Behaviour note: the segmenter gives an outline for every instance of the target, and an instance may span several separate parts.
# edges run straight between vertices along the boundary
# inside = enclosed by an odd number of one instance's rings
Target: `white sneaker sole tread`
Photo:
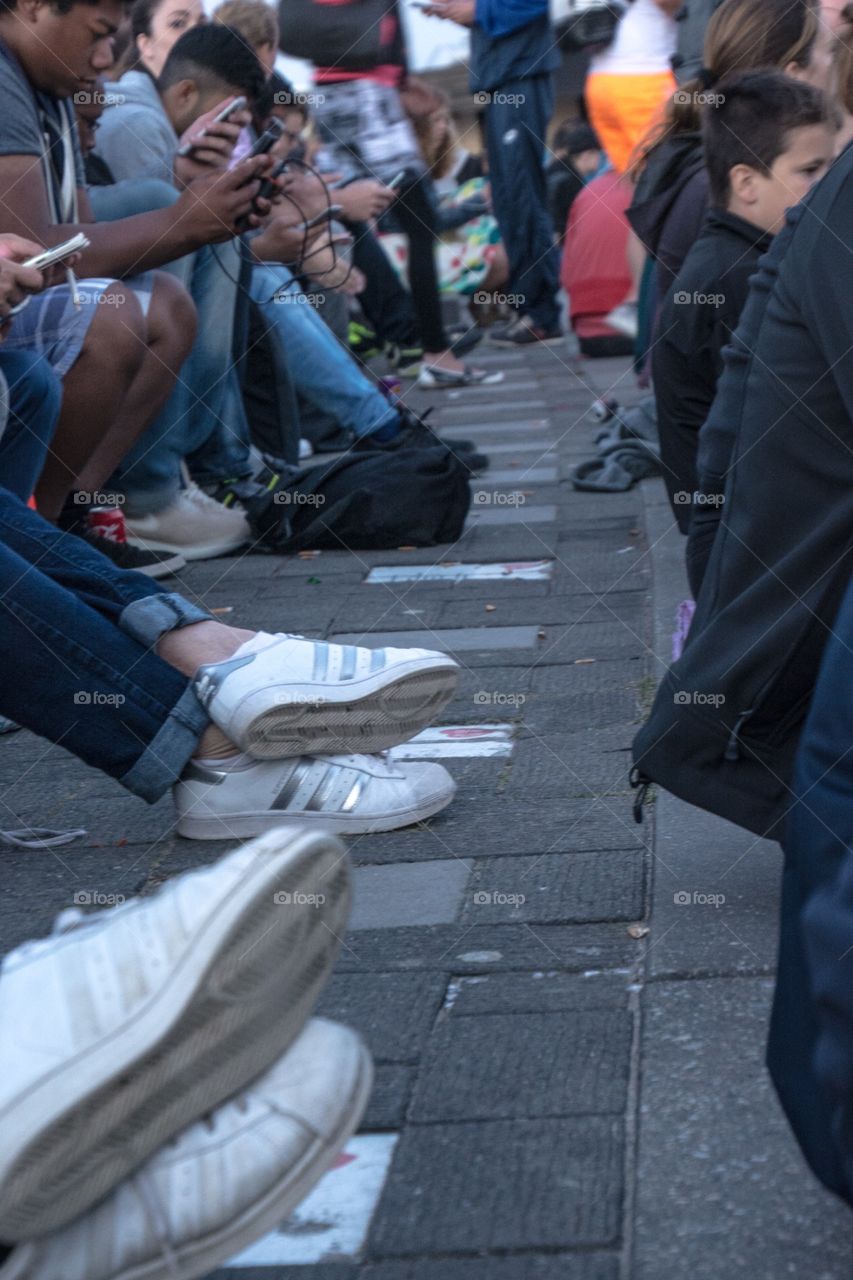
[[[116,1036],[70,1062],[0,1116],[0,1240],[14,1241],[48,1233],[78,1216],[180,1130],[244,1086],[285,1053],[306,1022],[330,972],[348,916],[350,899],[348,871],[339,846],[317,830],[296,838],[278,831],[258,851],[255,867],[203,927],[168,984]],[[323,895],[325,901],[317,907],[282,907],[274,899],[280,893]]]

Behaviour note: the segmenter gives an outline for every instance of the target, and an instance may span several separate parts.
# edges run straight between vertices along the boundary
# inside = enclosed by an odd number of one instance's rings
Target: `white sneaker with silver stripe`
[[[213,721],[242,750],[260,759],[354,751],[372,754],[409,740],[430,723],[454,694],[459,666],[449,655],[422,649],[366,648],[304,639],[299,636],[258,634],[233,660],[200,667],[194,678],[194,690]]]
[[[251,837],[279,826],[312,824],[340,835],[393,830],[425,819],[445,808],[453,798],[456,785],[444,767],[431,763],[396,763],[374,755],[301,757],[280,761],[248,761],[226,771],[190,763],[173,791],[178,816],[177,831],[187,838],[212,840]]]

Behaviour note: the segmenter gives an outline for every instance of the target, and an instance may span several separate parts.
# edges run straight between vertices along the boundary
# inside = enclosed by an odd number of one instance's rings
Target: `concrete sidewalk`
[[[349,840],[356,871],[355,917],[320,1011],[359,1027],[376,1057],[377,1083],[362,1133],[294,1219],[216,1275],[218,1280],[724,1280],[849,1280],[853,1270],[849,1214],[818,1189],[800,1159],[774,1101],[761,1059],[774,957],[779,856],[774,848],[663,796],[636,826],[628,786],[629,748],[668,655],[675,604],[687,594],[678,538],[658,480],[618,495],[577,494],[567,479],[571,467],[592,453],[596,426],[586,413],[595,393],[635,396],[626,362],[585,363],[578,375],[562,348],[506,353],[484,343],[476,358],[506,371],[505,383],[441,397],[440,430],[474,439],[493,459],[475,490],[470,526],[455,547],[383,553],[324,553],[309,559],[234,558],[190,566],[183,587],[234,624],[383,643],[392,635],[453,651],[463,666],[457,696],[420,752],[447,765],[460,787],[454,806],[419,829]],[[21,732],[0,740],[3,826],[84,826],[89,835],[74,845],[44,853],[4,848],[3,948],[43,931],[77,893],[130,895],[221,854],[223,846],[176,839],[170,801],[148,808],[58,749]],[[497,577],[464,577],[466,565],[498,565]]]

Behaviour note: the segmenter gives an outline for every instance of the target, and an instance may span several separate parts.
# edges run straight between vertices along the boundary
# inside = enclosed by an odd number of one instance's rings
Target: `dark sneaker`
[[[348,333],[348,345],[352,354],[360,359],[367,359],[379,355],[382,349],[382,345],[375,331],[368,325],[353,320],[349,322]]]
[[[535,324],[527,317],[523,316],[505,326],[496,326],[490,332],[490,341],[502,345],[517,346],[554,343],[563,340],[564,334],[559,327],[549,330]]]
[[[391,369],[401,377],[417,377],[420,372],[423,355],[423,348],[418,345],[401,346],[390,343],[386,347],[386,353]]]
[[[85,528],[70,536],[79,537],[107,557],[119,569],[136,571],[154,579],[166,577],[185,567],[187,562],[181,554],[172,552],[161,552],[145,550],[128,543],[119,543]]]

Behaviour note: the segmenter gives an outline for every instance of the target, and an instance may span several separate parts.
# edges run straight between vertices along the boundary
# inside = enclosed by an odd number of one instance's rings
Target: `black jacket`
[[[733,344],[724,351],[725,368],[709,422],[720,414],[736,424],[737,436],[722,516],[685,651],[661,684],[650,719],[635,738],[634,753],[639,772],[687,800],[759,833],[776,835],[788,809],[792,761],[822,651],[853,566],[853,275],[853,254],[848,247],[853,219],[853,147],[847,150],[801,205],[788,214],[788,223],[761,262]]]
[[[680,529],[687,532],[698,489],[696,462],[699,432],[709,413],[723,365],[722,348],[731,340],[747,298],[749,278],[755,273],[760,256],[772,245],[772,236],[745,220],[722,209],[710,209],[699,238],[689,252],[680,273],[662,301],[652,361],[663,474]]]
[[[631,226],[655,261],[658,299],[664,295],[680,270],[690,248],[698,237],[707,206],[708,183],[699,133],[685,133],[660,143],[648,155],[626,215]]]

